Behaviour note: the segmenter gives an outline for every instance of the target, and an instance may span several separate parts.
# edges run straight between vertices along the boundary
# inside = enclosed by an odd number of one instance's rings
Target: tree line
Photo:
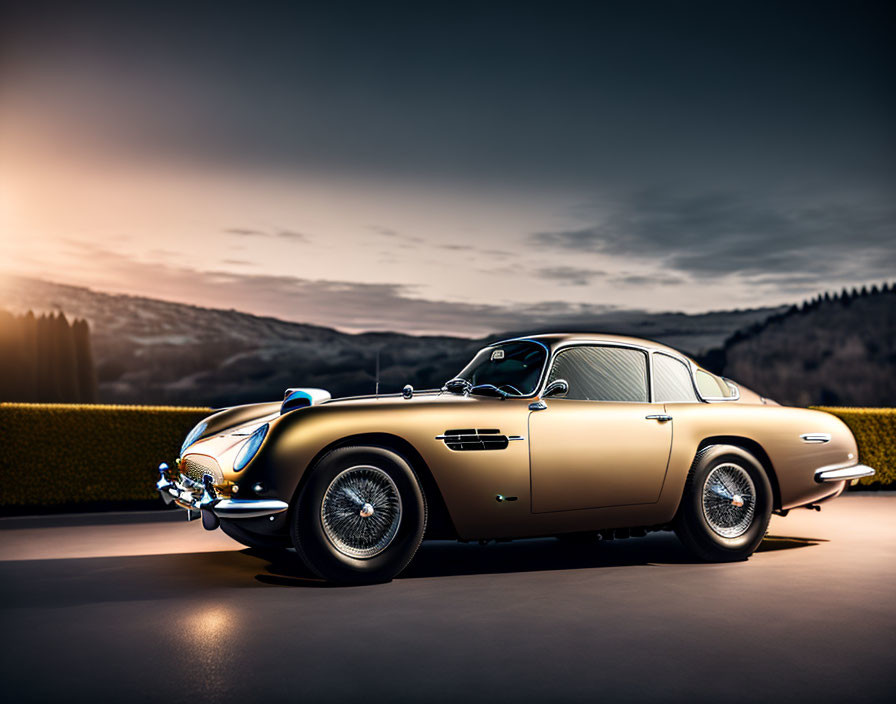
[[[70,402],[93,403],[97,401],[97,383],[91,347],[89,326],[85,320],[77,319],[70,323],[62,312],[35,316],[30,310],[27,314],[17,316],[0,309],[0,401],[35,402]]]
[[[727,365],[727,352],[735,346],[758,337],[771,326],[779,324],[793,318],[811,313],[822,307],[837,304],[844,308],[849,308],[854,302],[877,299],[882,296],[896,296],[896,283],[883,282],[881,286],[875,285],[849,288],[844,288],[839,292],[826,292],[804,300],[799,304],[791,305],[787,310],[770,316],[764,320],[737,331],[724,342],[722,347],[709,350],[702,355],[697,356],[696,360],[707,369],[718,374],[725,374]]]

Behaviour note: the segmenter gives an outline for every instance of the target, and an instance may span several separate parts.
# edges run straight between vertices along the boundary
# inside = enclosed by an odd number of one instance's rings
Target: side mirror
[[[557,379],[549,383],[542,394],[543,399],[552,396],[553,396],[566,394],[569,390],[569,383],[564,379]]]

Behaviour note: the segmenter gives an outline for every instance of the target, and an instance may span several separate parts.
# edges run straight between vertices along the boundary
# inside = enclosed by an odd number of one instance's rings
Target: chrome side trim
[[[831,465],[819,468],[815,473],[815,481],[819,483],[849,480],[872,476],[876,473],[874,469],[862,464],[848,465],[844,466],[845,465]]]
[[[806,433],[799,436],[803,442],[815,444],[822,443],[827,443],[831,441],[832,437],[829,433]]]

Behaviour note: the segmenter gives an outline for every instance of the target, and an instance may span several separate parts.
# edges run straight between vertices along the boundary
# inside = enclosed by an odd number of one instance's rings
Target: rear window
[[[725,380],[702,369],[698,369],[696,373],[696,380],[698,389],[701,395],[704,399],[719,398],[732,398],[734,395],[734,391]]]

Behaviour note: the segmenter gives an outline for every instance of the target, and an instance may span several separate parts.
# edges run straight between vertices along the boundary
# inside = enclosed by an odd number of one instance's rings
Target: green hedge
[[[0,403],[0,508],[69,506],[77,504],[116,503],[153,500],[157,497],[154,487],[158,462],[175,459],[182,441],[193,425],[211,412],[208,408]],[[861,461],[877,470],[877,476],[861,481],[867,485],[896,486],[896,409],[823,407],[818,409],[837,415],[850,427],[858,442]]]
[[[836,415],[851,429],[857,441],[860,461],[876,470],[876,476],[861,479],[860,484],[869,486],[896,487],[896,408],[818,407],[816,409]]]
[[[28,506],[47,507],[89,503],[112,503],[153,500],[158,496],[154,488],[158,463],[176,458],[182,441],[191,428],[211,411],[206,408],[56,404],[0,404],[0,508]]]

